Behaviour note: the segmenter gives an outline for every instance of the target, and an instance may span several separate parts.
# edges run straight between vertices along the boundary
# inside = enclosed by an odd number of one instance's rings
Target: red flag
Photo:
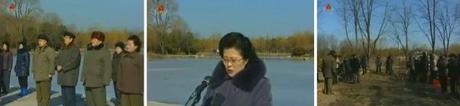
[[[157,7],[157,11],[160,15],[161,14],[163,13],[165,9],[163,4],[159,4]]]
[[[16,5],[14,3],[10,3],[8,6],[8,11],[10,12],[14,12],[16,8]]]
[[[332,6],[329,4],[327,4],[326,7],[326,11],[329,12],[332,10]]]

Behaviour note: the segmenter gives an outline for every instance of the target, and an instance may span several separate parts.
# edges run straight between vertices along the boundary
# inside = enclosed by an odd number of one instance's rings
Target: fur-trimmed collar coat
[[[269,80],[265,77],[266,71],[265,65],[261,59],[257,59],[248,61],[245,67],[240,73],[236,74],[233,78],[229,77],[225,70],[224,62],[219,62],[215,68],[209,85],[205,96],[203,99],[203,106],[271,106],[272,102],[271,90],[271,86]]]

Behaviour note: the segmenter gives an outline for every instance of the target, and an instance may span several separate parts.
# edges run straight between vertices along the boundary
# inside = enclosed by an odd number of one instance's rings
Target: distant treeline
[[[218,45],[219,41],[223,35],[219,33],[213,34],[207,37],[198,37],[198,35],[189,31],[186,31],[174,29],[171,32],[162,34],[159,30],[157,30],[153,27],[149,27],[148,34],[148,50],[155,53],[160,54],[181,54],[192,55],[200,53],[209,53],[216,52]],[[309,32],[298,32],[291,35],[275,36],[270,35],[254,37],[250,38],[258,53],[272,53],[279,54],[277,53],[289,54],[292,56],[296,56],[313,55],[314,45],[314,37],[313,33]]]
[[[318,45],[317,47],[318,57],[324,57],[328,54],[330,50],[333,50],[337,52],[337,54],[343,57],[349,57],[354,54],[360,56],[364,56],[365,54],[365,49],[362,48],[362,46],[351,46],[347,40],[339,40],[334,37],[336,36],[331,36],[321,35],[319,36],[318,37]],[[415,43],[409,46],[408,53],[408,54],[405,53],[403,48],[399,46],[395,46],[395,44],[389,44],[389,42],[385,42],[386,39],[382,39],[379,43],[376,49],[371,52],[373,54],[368,58],[374,58],[377,56],[386,56],[390,55],[398,57],[404,57],[407,55],[414,55],[415,52],[424,52],[431,53],[432,49],[427,45]],[[455,42],[457,43],[450,44],[449,48],[449,50],[446,54],[443,47],[438,47],[433,50],[433,53],[439,56],[439,55],[456,54],[456,55],[460,54],[460,43]]]
[[[224,32],[207,35],[200,35],[191,31],[187,24],[187,22],[181,18],[178,12],[178,8],[179,6],[176,1],[170,0],[149,0],[147,3],[148,11],[147,9],[148,27],[147,33],[148,44],[147,48],[150,53],[163,54],[163,55],[172,54],[180,54],[191,55],[198,54],[215,53],[218,47],[218,42],[224,34],[230,32]],[[312,56],[314,51],[314,34],[311,32],[299,32],[289,35],[256,35],[259,37],[251,37],[252,42],[259,54],[270,55],[280,55],[278,54],[297,56]],[[255,36],[253,35],[245,35],[248,36]],[[201,37],[206,36],[208,37]]]
[[[37,43],[36,38],[39,34],[47,34],[50,40],[49,45],[57,49],[63,44],[62,39],[62,35],[64,31],[68,31],[73,32],[76,36],[75,43],[83,47],[90,42],[90,36],[91,32],[96,30],[103,31],[106,36],[106,43],[109,46],[113,46],[116,42],[121,41],[125,41],[129,35],[135,35],[142,36],[143,34],[142,30],[138,31],[131,31],[124,29],[102,29],[96,25],[85,29],[79,29],[74,25],[64,25],[62,19],[54,13],[48,13],[43,11],[40,7],[39,0],[15,0],[16,9],[12,11],[4,11],[3,9],[4,4],[0,4],[2,8],[0,12],[0,42],[8,42],[12,48],[16,48],[18,43],[22,41],[26,41],[28,47],[35,47],[36,43]]]

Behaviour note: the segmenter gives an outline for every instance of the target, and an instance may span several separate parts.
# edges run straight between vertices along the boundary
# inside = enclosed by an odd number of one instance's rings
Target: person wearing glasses
[[[237,32],[232,32],[227,34],[220,40],[219,45],[219,54],[222,60],[217,64],[213,72],[206,94],[203,99],[203,103],[202,106],[216,106],[214,105],[223,106],[272,106],[271,85],[269,79],[265,77],[266,72],[266,68],[264,62],[256,55],[255,50],[252,44],[249,39],[242,34]]]

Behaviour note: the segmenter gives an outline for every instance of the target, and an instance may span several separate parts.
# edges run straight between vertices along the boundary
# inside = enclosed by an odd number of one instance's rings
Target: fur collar
[[[247,63],[245,67],[241,72],[237,74],[232,78],[230,78],[227,74],[225,70],[225,67],[222,61],[219,62],[215,68],[210,82],[210,86],[213,90],[214,89],[221,85],[224,81],[229,80],[231,80],[234,86],[248,92],[252,91],[253,89],[262,78],[265,78],[266,69],[265,65],[262,60],[258,59],[252,61],[251,60]]]
[[[87,45],[87,50],[99,50],[103,48],[104,46],[104,44],[102,43],[96,46],[92,46],[91,43]]]

